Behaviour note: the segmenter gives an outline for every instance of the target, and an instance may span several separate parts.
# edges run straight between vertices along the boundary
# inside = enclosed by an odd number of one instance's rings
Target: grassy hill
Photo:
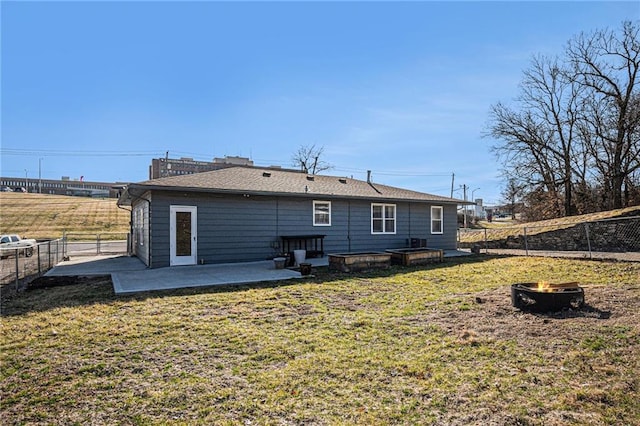
[[[130,216],[129,211],[118,208],[116,204],[116,199],[95,199],[91,198],[42,194],[12,193],[0,193],[0,233],[14,233],[31,238],[59,238],[65,233],[128,233]]]
[[[485,221],[480,221],[480,226],[483,228],[500,228],[507,224],[511,226],[543,227],[548,226],[556,227],[560,225],[569,225],[577,223],[597,221],[601,220],[614,218],[622,216],[629,216],[640,215],[640,206],[634,206],[632,207],[587,214],[539,221],[535,222],[518,223],[510,221],[506,222],[495,221],[490,223]]]
[[[522,233],[522,228],[527,227],[527,235],[533,235],[554,230],[570,228],[580,223],[597,221],[626,216],[640,216],[640,205],[627,208],[574,216],[546,220],[534,222],[529,222],[519,223],[510,221],[504,222],[491,222],[481,221],[479,224],[480,229],[470,229],[460,233],[460,243],[472,243],[483,241],[485,237],[485,228],[487,240],[499,240],[511,237],[515,237]]]

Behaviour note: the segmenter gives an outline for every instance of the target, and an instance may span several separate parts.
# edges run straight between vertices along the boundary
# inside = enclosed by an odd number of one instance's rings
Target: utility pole
[[[468,188],[466,184],[462,184],[463,192],[463,199],[465,202],[463,209],[463,226],[466,230],[467,226],[467,207],[466,203],[467,199],[467,188]]]
[[[453,198],[454,186],[455,177],[455,173],[452,173],[451,189],[451,193],[450,198]]]
[[[38,171],[39,175],[38,192],[39,193],[41,194],[42,192],[42,187],[41,170],[41,164],[42,158],[39,158],[39,166]]]
[[[471,201],[475,202],[474,203],[473,211],[473,215],[472,217],[474,221],[475,221],[477,209],[477,205],[474,196],[475,191],[479,190],[480,189],[479,187],[472,190]]]

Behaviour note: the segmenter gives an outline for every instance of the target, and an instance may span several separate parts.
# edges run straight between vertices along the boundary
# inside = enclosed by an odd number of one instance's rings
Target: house
[[[461,200],[418,192],[350,178],[308,174],[286,169],[239,166],[200,173],[156,179],[128,185],[118,201],[119,206],[131,206],[131,251],[151,268],[202,263],[221,263],[263,260],[275,257],[295,236],[311,236],[321,243],[318,254],[366,251],[382,251],[386,249],[408,247],[412,241],[420,241],[433,248],[455,249],[457,228],[456,213],[458,204],[465,204]]]

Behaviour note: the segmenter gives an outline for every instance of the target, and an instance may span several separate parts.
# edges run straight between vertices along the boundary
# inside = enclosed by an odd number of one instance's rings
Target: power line
[[[59,156],[144,156],[157,155],[159,151],[125,151],[93,150],[89,151],[75,150],[70,150],[28,149],[2,148],[0,152],[3,155],[28,156],[44,156],[48,157]]]
[[[123,157],[140,156],[164,157],[165,150],[151,151],[134,151],[92,150],[78,151],[47,149],[30,149],[2,148],[0,151],[2,155],[29,156],[59,156],[82,157],[100,156]],[[438,172],[434,173],[429,173],[411,172],[395,170],[373,170],[374,175],[396,177],[450,177],[451,173]],[[189,156],[195,159],[208,159],[212,156],[199,153],[169,150],[169,152],[181,156]],[[264,159],[253,159],[255,162],[286,167],[292,167],[289,161]],[[355,173],[362,174],[366,173],[369,169],[352,168],[337,166],[330,170],[346,173]]]

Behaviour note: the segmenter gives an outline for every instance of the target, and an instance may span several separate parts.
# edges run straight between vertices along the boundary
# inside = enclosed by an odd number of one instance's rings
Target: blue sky
[[[475,198],[483,198],[489,204],[501,201],[500,166],[489,150],[492,141],[482,137],[491,103],[511,101],[517,94],[522,73],[534,54],[557,55],[572,36],[584,31],[619,26],[624,19],[640,19],[640,3],[634,2],[71,2],[5,2],[0,3],[2,44],[1,109],[2,176],[37,177],[40,163],[42,178],[72,177],[93,181],[146,181],[151,160],[165,155],[206,160],[230,154],[249,157],[258,165],[291,167],[291,157],[302,144],[324,147],[324,160],[335,166],[328,174],[365,179],[369,169],[375,182],[442,195],[451,195],[451,174],[455,172],[454,196],[462,199],[461,185],[468,185]]]

